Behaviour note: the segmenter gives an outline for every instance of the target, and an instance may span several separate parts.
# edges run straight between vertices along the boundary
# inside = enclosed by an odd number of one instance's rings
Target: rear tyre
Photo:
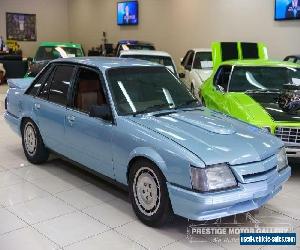
[[[24,152],[28,161],[34,164],[39,164],[43,163],[47,161],[49,156],[49,152],[47,148],[45,146],[43,142],[42,138],[38,129],[34,122],[28,119],[23,122],[21,130],[22,136],[22,143]]]
[[[153,163],[147,160],[140,160],[135,162],[131,168],[129,175],[129,194],[133,209],[138,218],[145,224],[152,227],[159,227],[166,223],[171,217],[172,213],[171,205],[166,184],[165,179],[163,175]]]

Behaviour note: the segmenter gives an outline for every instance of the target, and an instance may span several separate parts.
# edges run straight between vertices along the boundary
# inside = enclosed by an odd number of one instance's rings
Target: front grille
[[[300,143],[300,128],[286,127],[277,127],[275,131],[275,135],[283,141],[289,143]]]

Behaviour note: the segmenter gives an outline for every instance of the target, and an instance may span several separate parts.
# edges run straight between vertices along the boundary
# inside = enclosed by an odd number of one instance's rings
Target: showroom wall
[[[23,55],[26,57],[28,56],[32,56],[36,50],[37,44],[40,41],[69,41],[68,16],[68,0],[4,0],[0,0],[0,35],[4,35],[3,36],[6,41],[6,20],[5,12],[12,12],[32,14],[37,14],[37,37],[38,41],[36,42],[20,42],[21,47],[23,51]]]
[[[121,39],[139,39],[154,42],[159,49],[168,51],[175,57],[178,63],[178,58],[182,57],[187,49],[193,47],[209,47],[212,40],[221,40],[228,41],[235,40],[258,41],[263,41],[269,46],[269,54],[274,58],[282,59],[285,55],[293,53],[300,54],[299,46],[300,42],[299,21],[274,22],[274,0],[172,0],[140,0],[139,3],[140,24],[135,27],[120,27],[116,25],[116,4],[117,0],[69,0],[69,13],[70,35],[71,39],[75,41],[82,42],[86,50],[100,43],[102,31],[106,31],[108,36],[109,42],[115,42]]]

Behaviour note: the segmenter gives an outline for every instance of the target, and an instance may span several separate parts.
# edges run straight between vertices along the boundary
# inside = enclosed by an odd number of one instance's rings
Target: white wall
[[[274,22],[273,18],[274,12],[274,0],[169,0],[139,0],[140,13],[140,22],[139,26],[121,27],[116,24],[116,0],[0,0],[0,32],[6,39],[5,12],[37,13],[37,33],[38,41],[70,41],[82,43],[87,51],[93,46],[99,45],[103,31],[107,32],[109,42],[116,42],[121,39],[137,39],[154,42],[158,49],[165,50],[171,53],[177,59],[182,57],[188,48],[195,47],[209,47],[211,42],[215,40],[233,41],[237,40],[252,41],[264,41],[268,46],[271,57],[280,59],[286,55],[294,53],[300,54],[299,46],[300,42],[300,21]],[[20,42],[25,56],[33,55],[36,48],[37,42]]]
[[[270,57],[282,59],[285,55],[295,53],[300,54],[299,43],[300,45],[300,21],[274,22],[274,0],[154,0],[139,0],[140,13],[140,24],[135,27],[121,27],[116,25],[116,4],[117,0],[69,0],[69,13],[70,35],[72,40],[83,44],[86,50],[100,43],[102,31],[106,31],[108,36],[109,42],[115,42],[121,39],[139,39],[154,42],[158,49],[169,51],[175,57],[178,63],[178,58],[182,57],[187,49],[193,47],[208,47],[213,40],[232,41],[240,40],[247,41],[263,41],[268,45]]]
[[[37,43],[41,41],[69,41],[68,16],[68,0],[0,0],[0,33],[6,41],[6,12],[12,12],[32,14],[37,14],[37,42],[20,42],[21,48],[23,51],[23,56],[33,56],[35,52],[37,47]]]

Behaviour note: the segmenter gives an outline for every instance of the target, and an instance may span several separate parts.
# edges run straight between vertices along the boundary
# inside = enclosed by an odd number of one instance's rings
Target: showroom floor
[[[126,193],[64,161],[52,157],[47,164],[37,166],[29,164],[24,157],[20,139],[8,128],[1,114],[0,121],[0,250],[16,250],[77,249],[141,249],[145,248],[154,249],[162,248],[167,249],[187,249],[191,248],[202,249],[240,249],[239,243],[224,243],[227,241],[217,241],[212,238],[202,237],[191,238],[188,233],[191,225],[199,224],[175,217],[171,223],[160,229],[153,229],[145,226],[139,222],[133,213]],[[293,162],[293,176],[285,186],[283,191],[263,207],[251,214],[256,223],[269,226],[288,225],[300,234],[300,173],[300,163]],[[234,217],[230,217],[218,222],[220,227],[238,222],[244,225],[250,225],[249,216],[241,215]],[[0,86],[0,111],[2,115],[4,108],[3,102],[5,90],[5,86]],[[247,247],[245,249],[259,249],[259,247]],[[285,249],[300,249],[300,247],[289,247]],[[262,249],[274,249],[266,247]],[[299,239],[297,245],[300,246]]]

